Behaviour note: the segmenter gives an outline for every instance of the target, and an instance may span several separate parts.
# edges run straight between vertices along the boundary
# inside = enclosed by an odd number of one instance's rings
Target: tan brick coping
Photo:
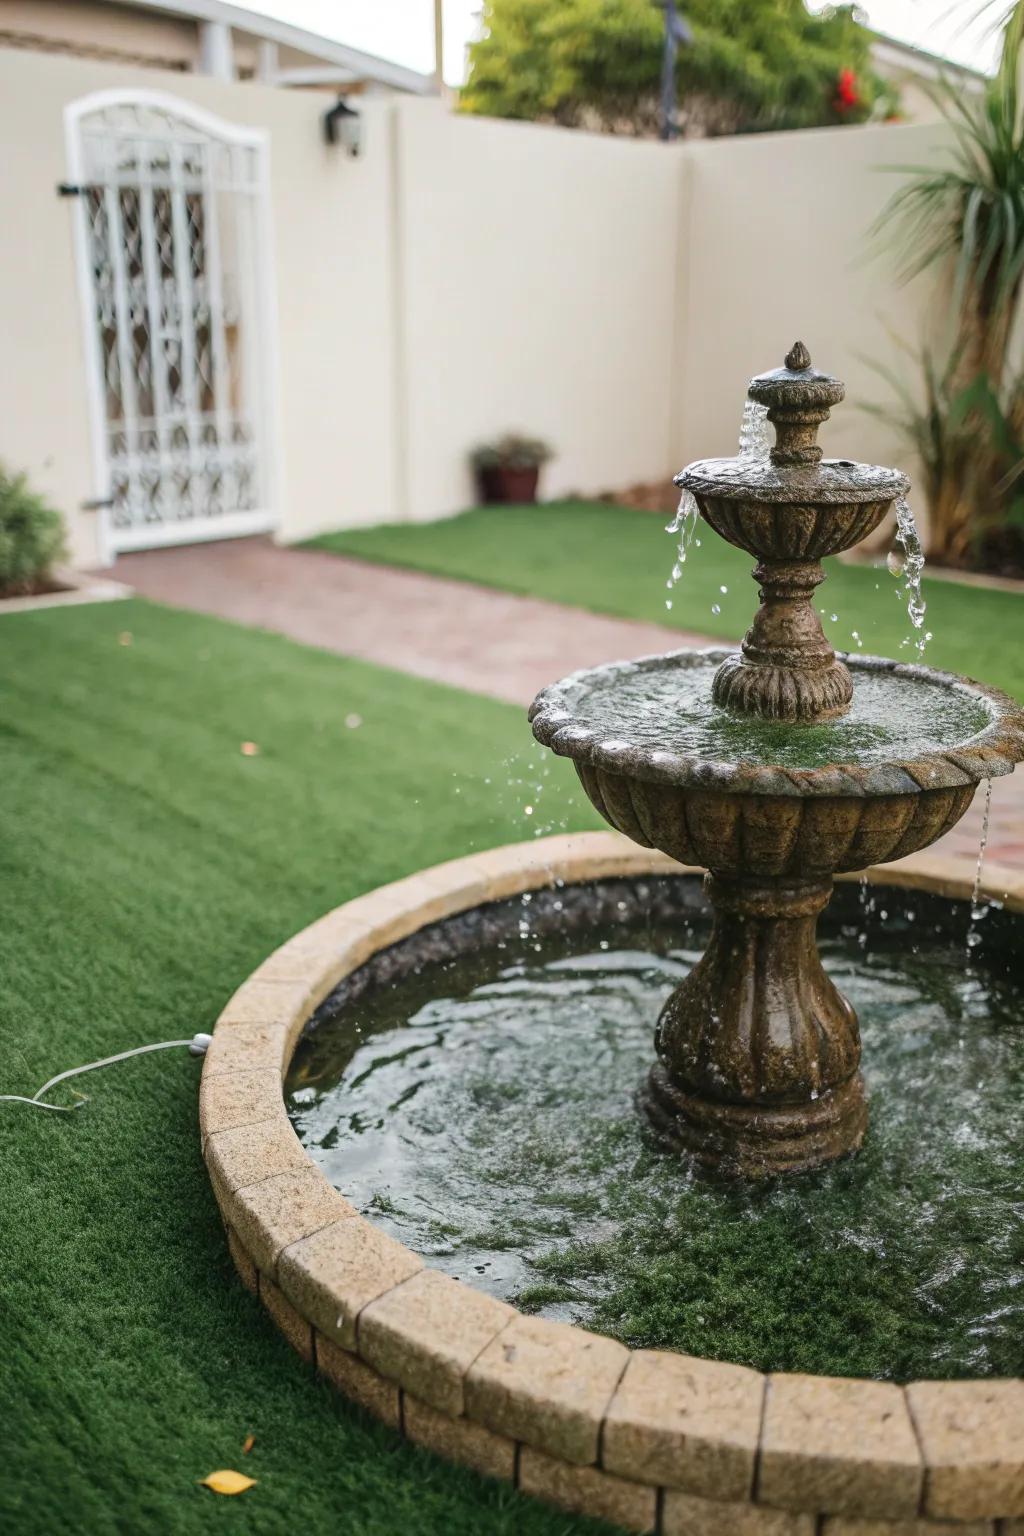
[[[1024,1380],[893,1383],[757,1373],[744,1367],[667,1352],[637,1351],[577,1327],[528,1316],[436,1271],[357,1213],[307,1156],[286,1116],[281,1083],[305,1021],[336,984],[375,953],[431,923],[478,905],[558,883],[679,872],[682,867],[609,831],[538,839],[445,863],[350,901],[286,942],[242,985],[221,1013],[203,1071],[199,1112],[204,1154],[236,1268],[295,1348],[351,1399],[422,1446],[556,1504],[659,1536],[1012,1536],[1024,1532]],[[975,871],[963,862],[932,851],[868,873],[873,882],[969,897]],[[1024,877],[990,867],[982,891],[1013,910],[1024,911]]]

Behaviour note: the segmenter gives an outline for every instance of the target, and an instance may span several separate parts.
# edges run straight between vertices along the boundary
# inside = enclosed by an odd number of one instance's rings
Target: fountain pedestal
[[[761,604],[742,643],[740,654],[730,656],[716,672],[713,687],[714,702],[738,712],[774,719],[814,721],[838,717],[847,711],[854,691],[850,674],[827,640],[813,602],[815,590],[826,577],[818,561],[763,560],[754,567],[753,576],[758,581]]]
[[[815,941],[817,918],[831,897],[832,882],[720,877],[710,873],[705,883],[715,914],[712,936],[703,958],[665,1004],[656,1031],[657,1062],[651,1072],[645,1095],[651,1119],[670,1140],[730,1172],[757,1177],[815,1167],[857,1149],[867,1126],[867,1107],[859,1068],[860,1042],[856,1013],[823,970]]]

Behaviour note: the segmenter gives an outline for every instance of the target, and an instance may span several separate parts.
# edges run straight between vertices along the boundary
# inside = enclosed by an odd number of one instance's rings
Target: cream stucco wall
[[[746,378],[775,363],[798,334],[821,363],[846,377],[852,402],[885,397],[865,358],[894,359],[894,333],[913,343],[938,307],[931,280],[903,290],[894,283],[891,257],[869,251],[865,233],[897,183],[877,166],[926,160],[942,141],[939,128],[844,129],[664,146],[449,115],[439,102],[392,98],[364,102],[365,154],[356,160],[320,141],[323,96],[0,50],[0,183],[8,216],[0,228],[0,331],[8,364],[0,373],[0,458],[26,470],[67,515],[76,560],[94,560],[96,515],[78,509],[94,492],[72,231],[73,206],[53,190],[67,176],[62,110],[96,89],[144,85],[194,102],[231,121],[270,132],[282,477],[279,536],[289,541],[332,527],[453,513],[473,498],[466,451],[482,437],[516,428],[550,438],[558,454],[545,479],[547,494],[590,493],[666,476],[691,457],[733,451]],[[834,453],[907,464],[905,448],[885,426],[847,404],[826,428],[826,446]]]
[[[549,439],[558,453],[545,475],[546,494],[591,493],[666,471],[675,337],[675,290],[681,264],[680,215],[686,164],[680,148],[442,113],[433,102],[404,101],[397,109],[408,437],[408,515],[418,518],[459,509],[474,496],[465,450],[477,441],[512,429]]]
[[[781,365],[786,348],[796,338],[804,339],[815,361],[847,382],[847,398],[822,431],[822,441],[831,455],[903,463],[908,451],[893,431],[855,406],[892,396],[868,360],[909,370],[896,338],[914,346],[928,326],[937,291],[931,278],[903,287],[895,281],[892,243],[868,233],[900,182],[880,167],[931,162],[943,141],[942,129],[929,126],[823,130],[702,142],[688,147],[691,175],[688,244],[690,258],[684,303],[681,408],[676,439],[679,460],[734,451],[745,380],[751,372]]]

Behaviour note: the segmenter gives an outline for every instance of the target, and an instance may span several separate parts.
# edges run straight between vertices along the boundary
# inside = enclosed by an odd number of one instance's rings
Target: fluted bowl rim
[[[769,764],[731,763],[616,741],[573,716],[570,691],[584,682],[668,667],[719,664],[737,653],[726,649],[681,649],[579,670],[542,689],[528,711],[535,739],[560,756],[625,778],[747,795],[856,798],[918,794],[933,789],[957,787],[1008,774],[1024,759],[1024,710],[1011,696],[996,688],[950,672],[871,655],[836,653],[853,673],[886,672],[915,681],[965,692],[981,698],[992,712],[989,724],[981,731],[950,749],[922,753],[910,758],[896,757],[866,766],[835,764],[798,770]]]
[[[725,500],[751,501],[762,505],[797,506],[850,506],[877,501],[890,501],[909,492],[912,481],[897,469],[843,459],[824,458],[815,465],[803,467],[777,467],[768,459],[751,459],[737,456],[694,461],[674,477],[673,483],[681,490],[697,495]]]

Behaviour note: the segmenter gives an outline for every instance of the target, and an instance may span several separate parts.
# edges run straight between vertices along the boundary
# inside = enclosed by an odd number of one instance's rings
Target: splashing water
[[[666,528],[667,533],[679,535],[676,557],[666,587],[670,594],[680,578],[694,534],[699,516],[698,504],[690,491],[683,490],[676,513],[672,521]],[[666,608],[670,610],[673,605],[671,597],[666,599]],[[701,541],[696,540],[698,548]]]
[[[770,450],[770,432],[768,420],[768,407],[749,399],[744,404],[738,447],[739,457],[760,460],[767,458]]]
[[[988,842],[992,797],[992,781],[990,777],[986,782],[985,799],[978,858],[970,908],[970,919],[966,940],[969,959],[970,952],[980,944],[982,937],[976,925],[987,915],[988,907],[981,902],[981,894],[984,860]]]
[[[894,547],[887,559],[887,566],[892,575],[904,578],[908,616],[914,629],[921,632],[916,641],[912,634],[902,644],[913,644],[919,655],[923,656],[927,642],[932,638],[931,632],[923,630],[926,606],[922,591],[922,578],[925,560],[912,509],[905,496],[900,495],[895,502],[897,525],[896,542],[899,548]]]

